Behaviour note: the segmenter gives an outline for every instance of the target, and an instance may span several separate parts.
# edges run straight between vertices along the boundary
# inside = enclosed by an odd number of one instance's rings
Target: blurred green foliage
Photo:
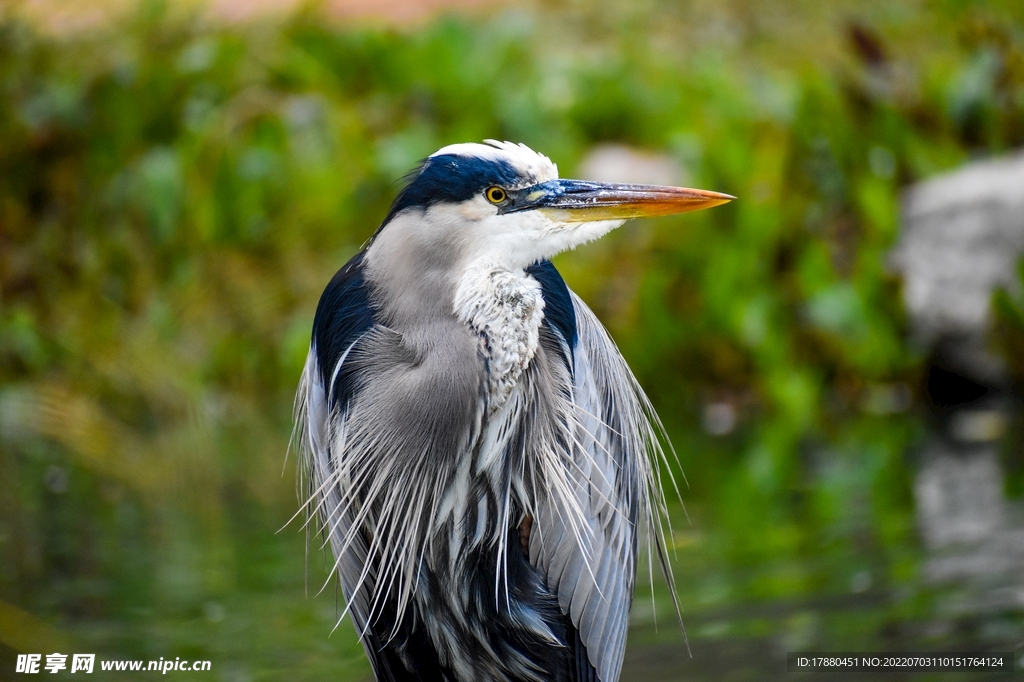
[[[409,31],[331,26],[311,11],[278,23],[226,28],[172,15],[156,4],[98,33],[53,38],[12,17],[0,22],[0,596],[113,653],[229,658],[268,673],[288,669],[290,680],[367,673],[349,630],[326,641],[336,611],[333,598],[302,602],[302,537],[293,530],[272,536],[297,507],[289,469],[281,473],[290,427],[290,408],[318,295],[334,271],[371,235],[408,168],[443,144],[492,138],[522,141],[554,158],[567,177],[596,142],[617,142],[669,153],[685,170],[690,184],[736,194],[741,200],[707,213],[630,226],[557,262],[569,282],[605,320],[667,424],[690,484],[683,492],[693,523],[678,513],[675,536],[684,606],[695,608],[806,594],[849,592],[852,577],[867,571],[881,588],[913,579],[916,550],[906,453],[922,430],[915,400],[924,358],[907,343],[898,284],[885,260],[898,228],[900,187],[978,156],[1024,144],[1024,13],[1012,4],[916,3],[863,12],[775,35],[757,7],[733,8],[734,24],[688,23],[687,4],[647,2],[633,14],[608,2],[496,13],[488,19],[443,18]],[[324,579],[313,560],[311,591]]]

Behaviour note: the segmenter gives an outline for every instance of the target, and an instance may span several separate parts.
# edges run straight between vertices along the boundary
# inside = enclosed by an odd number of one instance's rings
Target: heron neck
[[[366,252],[365,273],[383,324],[392,329],[415,338],[421,331],[435,327],[439,322],[453,319],[453,301],[457,284],[458,256],[456,248],[451,244],[433,238],[421,211],[410,211],[399,216],[380,231]]]

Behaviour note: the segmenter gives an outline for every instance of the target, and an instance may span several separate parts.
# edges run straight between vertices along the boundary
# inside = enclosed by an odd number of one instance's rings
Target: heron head
[[[557,167],[546,157],[521,144],[488,140],[486,144],[465,143],[446,146],[428,157],[396,199],[381,229],[410,215],[426,219],[415,221],[430,233],[418,236],[432,240],[445,240],[471,262],[485,261],[506,268],[522,268],[597,238],[635,217],[671,215],[716,206],[734,199],[730,195],[695,189],[646,185],[602,183],[558,178]]]

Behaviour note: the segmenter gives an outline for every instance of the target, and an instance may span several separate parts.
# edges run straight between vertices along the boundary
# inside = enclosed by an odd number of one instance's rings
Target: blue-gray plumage
[[[732,197],[700,190],[559,180],[553,163],[523,145],[492,142],[446,146],[421,164],[366,247],[339,271],[322,295],[315,317],[310,351],[297,397],[297,439],[308,484],[307,512],[330,543],[346,604],[379,680],[614,682],[619,677],[635,577],[639,534],[647,528],[659,551],[664,505],[656,474],[662,454],[657,417],[611,339],[589,309],[567,288],[549,258],[603,235],[630,217],[676,213],[721,204]]]

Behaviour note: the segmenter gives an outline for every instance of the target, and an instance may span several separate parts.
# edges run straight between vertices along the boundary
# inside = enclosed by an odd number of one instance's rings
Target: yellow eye
[[[498,204],[504,202],[507,198],[507,193],[502,187],[492,186],[485,191],[485,196],[491,203]]]

